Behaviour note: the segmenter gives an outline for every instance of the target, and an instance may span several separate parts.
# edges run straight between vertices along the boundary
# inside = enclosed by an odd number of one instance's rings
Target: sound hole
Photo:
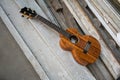
[[[75,44],[76,43],[78,42],[78,38],[76,36],[72,35],[71,37],[70,35],[70,41]]]

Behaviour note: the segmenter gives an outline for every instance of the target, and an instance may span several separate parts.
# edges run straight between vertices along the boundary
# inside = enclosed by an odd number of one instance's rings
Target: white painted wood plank
[[[100,12],[102,17],[105,17],[107,21],[105,22],[109,23],[108,22],[112,24],[113,29],[115,29],[118,33],[120,30],[120,26],[117,24],[120,24],[120,18],[119,18],[117,14],[116,16],[115,11],[113,14],[113,11],[109,5],[108,6],[105,0],[95,0],[97,1],[91,0],[91,3],[94,3],[95,7],[99,10],[97,11]]]
[[[41,80],[49,80],[49,79],[46,74],[43,70],[41,66],[34,56],[32,52],[31,51],[22,38],[13,25],[5,13],[1,7],[0,8],[0,13],[1,15],[0,16],[6,25],[8,29],[18,44],[23,51],[24,54],[29,61],[32,65],[35,70],[39,76]]]
[[[52,15],[53,15],[52,12],[51,13],[48,7],[44,1],[45,0],[36,0],[36,1],[42,10],[43,10],[44,14],[46,14],[50,21],[54,22],[53,23],[58,25],[57,21],[56,20]]]
[[[117,19],[118,18],[120,21],[120,15],[119,14],[113,7],[107,0],[104,0],[104,1],[106,5],[112,12],[112,14],[113,12]]]
[[[25,19],[20,17],[19,11],[18,9],[18,5],[15,4],[14,1],[5,0],[1,2],[1,6],[2,5],[9,16],[10,19],[15,26],[18,31],[22,37],[25,41],[26,43],[34,54],[34,55],[37,59],[48,76],[51,80],[80,80],[78,79],[85,80],[95,80],[95,79],[87,69],[88,68],[79,65],[74,61],[70,53],[69,55],[68,52],[61,50],[61,49],[58,44],[59,40],[59,36],[52,30],[46,27],[45,26],[43,23],[41,23],[38,21],[31,20],[29,23],[29,21]],[[37,5],[34,1],[35,0],[25,0],[25,2],[22,1],[24,0],[20,0],[16,2],[20,5],[21,4],[25,4],[22,6],[28,5],[33,9],[37,10],[39,14],[41,14],[44,18],[45,16],[42,11]],[[31,3],[31,7],[30,5]],[[39,11],[41,10],[41,12]],[[37,31],[39,30],[39,32]],[[55,48],[55,52],[54,50]],[[22,2],[24,3],[21,3]],[[39,26],[39,29],[38,28]],[[85,76],[86,75],[88,76]]]
[[[120,43],[120,33],[117,33],[117,37]]]
[[[107,14],[104,11],[103,12],[100,12],[101,8],[98,9],[97,7],[98,5],[97,5],[96,6],[93,4],[93,2],[95,3],[94,1],[92,2],[92,0],[85,0],[88,5],[92,11],[93,11],[97,18],[100,20],[101,23],[104,25],[105,28],[109,33],[112,36],[116,43],[119,45],[120,48],[120,43],[119,40],[117,39],[117,34],[119,32],[119,29],[115,29],[115,27],[113,26],[114,24],[112,24],[113,22],[110,21],[111,20],[111,18],[108,16],[108,13]],[[118,18],[117,21],[116,21],[117,23],[116,24],[118,28],[120,28],[120,20]],[[117,32],[116,30],[118,30]],[[114,19],[112,18],[112,19]],[[101,3],[101,2],[100,2]],[[108,9],[109,10],[109,9]],[[115,22],[115,21],[114,22]]]
[[[115,12],[113,12],[112,8],[107,4],[110,4],[105,2],[108,0],[95,0],[97,1],[92,0],[92,2],[95,2],[97,8],[98,6],[99,10],[104,14],[102,15],[108,14],[104,17],[106,17],[108,21],[112,24],[114,29],[117,29],[115,30],[119,32],[120,30],[120,16],[118,14],[117,16]],[[100,8],[101,8],[101,9],[100,10]]]
[[[83,26],[81,26],[82,30],[86,32],[85,33],[89,34],[97,38],[99,41],[101,45],[102,51],[101,50],[101,55],[100,56],[107,67],[114,77],[116,79],[120,74],[120,66],[118,62],[117,61],[108,48],[100,37],[96,30],[89,19],[88,16],[87,17],[85,13],[76,0],[64,0],[64,2],[68,8],[71,12],[78,23],[80,26],[82,22]]]
[[[116,33],[120,32],[120,25],[119,27],[120,23],[120,17],[119,19],[120,15],[118,18],[115,14],[116,13],[113,13],[110,7],[111,6],[107,6],[104,0],[100,0],[96,1],[91,0],[92,2],[93,4],[94,2],[95,7],[99,10],[97,11],[101,13],[100,16],[101,14],[101,18],[102,16],[104,20],[107,24],[111,30],[113,33],[114,31],[115,36],[116,34]],[[106,30],[108,29],[107,27]],[[109,13],[110,13],[110,14],[109,15]],[[108,30],[108,32],[109,32],[109,31]]]

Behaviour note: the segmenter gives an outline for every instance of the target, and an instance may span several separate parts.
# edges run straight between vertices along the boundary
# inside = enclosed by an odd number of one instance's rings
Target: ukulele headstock
[[[29,8],[25,7],[21,9],[20,12],[22,15],[22,17],[27,17],[27,19],[35,17],[37,14],[38,13],[34,12],[36,11]]]

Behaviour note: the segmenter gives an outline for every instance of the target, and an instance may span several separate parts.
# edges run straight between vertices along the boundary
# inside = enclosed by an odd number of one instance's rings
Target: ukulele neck
[[[70,34],[63,29],[54,24],[43,17],[39,15],[36,15],[37,20],[38,19],[45,24],[53,29],[59,33],[63,35],[67,38],[70,38],[71,34]]]

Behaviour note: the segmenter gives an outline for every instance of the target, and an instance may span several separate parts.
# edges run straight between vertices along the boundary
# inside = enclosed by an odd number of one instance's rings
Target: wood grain
[[[120,48],[120,44],[118,40],[116,34],[117,36],[117,32],[118,34],[120,30],[120,25],[119,27],[120,23],[120,20],[119,15],[117,15],[113,9],[108,3],[109,2],[107,2],[103,0],[96,1],[90,0],[85,0],[88,5],[93,12],[94,12],[96,16],[104,26],[105,28],[116,42],[119,46]],[[103,6],[100,6],[101,5]],[[109,14],[110,13],[112,14]]]
[[[78,63],[85,66],[86,65],[94,63],[98,58],[100,54],[101,48],[99,43],[96,39],[91,36],[87,35],[82,35],[74,28],[68,28],[67,30],[69,33],[74,35],[79,40],[75,43],[71,43],[71,41],[70,40],[66,38],[62,35],[61,36],[60,44],[62,48],[66,50],[71,51],[74,58]],[[90,44],[91,42],[89,50],[88,50],[86,54],[84,51],[84,49],[88,42],[89,40]]]

